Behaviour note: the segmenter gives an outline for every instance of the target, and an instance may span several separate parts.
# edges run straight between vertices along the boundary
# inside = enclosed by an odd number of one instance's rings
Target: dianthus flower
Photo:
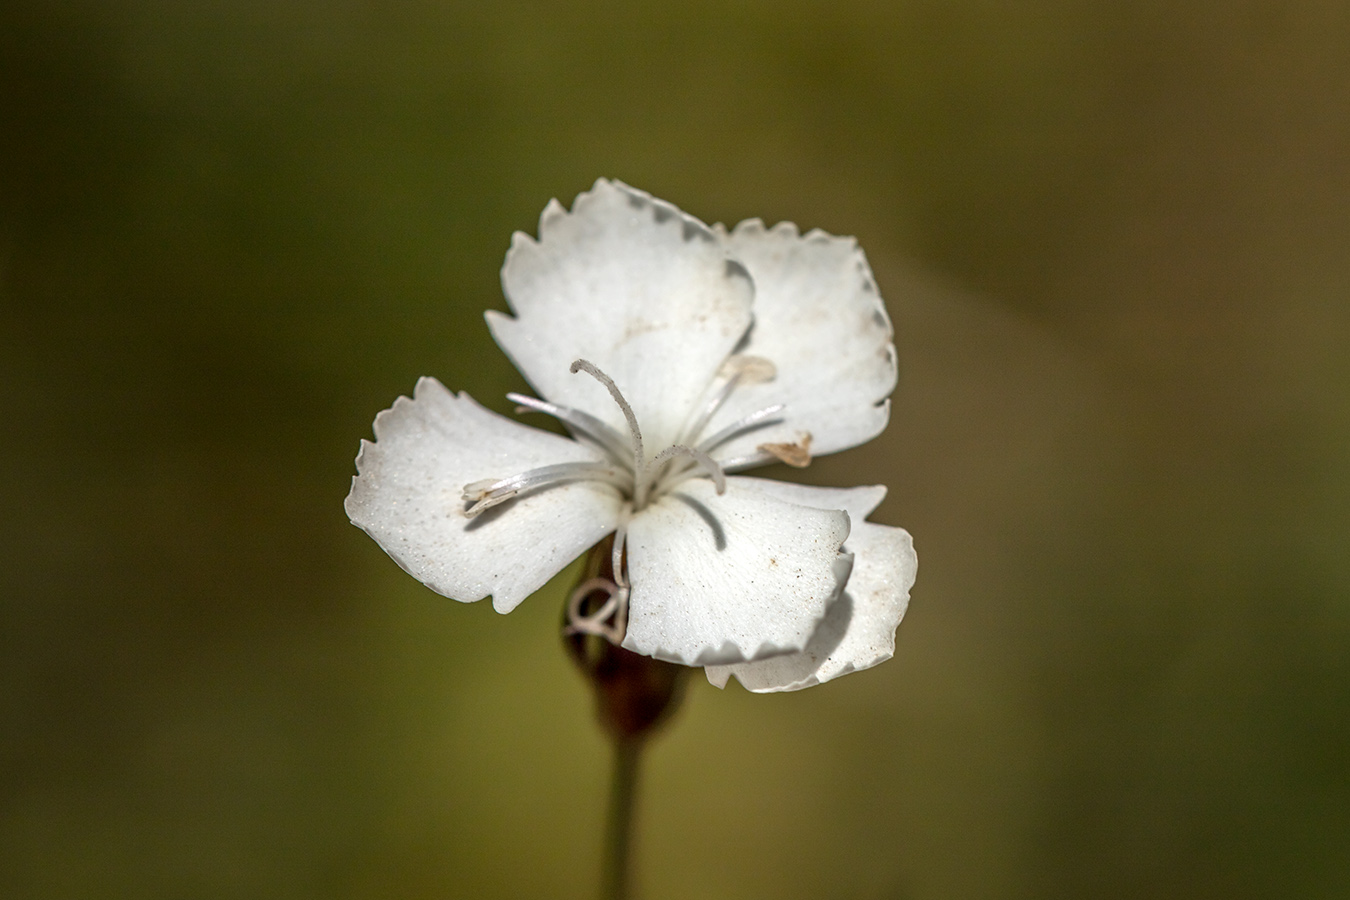
[[[892,329],[864,255],[853,240],[749,219],[730,230],[705,224],[644,192],[602,178],[567,211],[553,200],[541,215],[538,240],[516,233],[501,274],[512,315],[488,311],[489,331],[541,397],[508,394],[519,410],[556,417],[572,437],[523,426],[426,377],[374,420],[375,442],[363,441],[346,511],[407,572],[440,594],[468,603],[491,595],[497,612],[509,612],[584,551],[614,533],[613,580],[577,587],[569,613],[569,629],[601,635],[633,652],[706,669],[709,680],[722,687],[731,674],[754,691],[792,690],[889,659],[918,564],[907,532],[865,520],[885,496],[885,487],[819,488],[730,474],[777,461],[804,467],[812,457],[860,445],[885,429],[897,374]],[[584,614],[580,598],[600,587],[608,597],[599,610]]]

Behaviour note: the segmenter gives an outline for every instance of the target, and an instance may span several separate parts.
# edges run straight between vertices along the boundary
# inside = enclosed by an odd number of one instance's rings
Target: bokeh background
[[[523,383],[489,339],[480,311],[503,306],[497,273],[512,230],[532,231],[548,198],[570,199],[600,175],[623,178],[711,222],[758,216],[860,237],[895,320],[902,373],[886,435],[788,478],[891,486],[877,519],[915,534],[921,572],[893,662],[799,694],[763,697],[695,682],[680,716],[649,753],[640,817],[638,885],[646,898],[1332,898],[1350,894],[1350,6],[1335,2],[985,2],[327,3],[5,0],[0,6],[0,406],[6,431],[0,510],[0,895],[18,898],[582,898],[594,895],[608,760],[584,685],[562,657],[555,632],[568,572],[509,617],[440,599],[403,574],[341,513],[357,447],[376,413],[428,373],[500,410]]]

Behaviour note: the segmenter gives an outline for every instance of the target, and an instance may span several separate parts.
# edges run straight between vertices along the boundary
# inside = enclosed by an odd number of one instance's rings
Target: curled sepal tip
[[[655,732],[678,708],[683,697],[690,668],[635,653],[621,647],[612,637],[622,638],[622,634],[609,635],[610,630],[623,627],[605,614],[614,612],[614,592],[605,586],[617,584],[614,571],[613,535],[590,550],[577,590],[563,611],[563,642],[568,654],[595,691],[597,716],[603,729],[621,743],[640,741]],[[579,620],[591,622],[597,627],[576,627]]]

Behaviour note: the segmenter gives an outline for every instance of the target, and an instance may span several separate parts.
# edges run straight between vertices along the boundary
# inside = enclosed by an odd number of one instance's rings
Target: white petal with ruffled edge
[[[830,607],[826,616],[802,652],[736,665],[706,667],[708,681],[722,688],[733,673],[744,687],[755,692],[791,691],[809,687],[848,673],[865,669],[891,658],[894,652],[895,631],[905,612],[918,567],[910,535],[902,529],[864,521],[885,496],[886,488],[877,486],[842,489],[819,488],[762,479],[737,479],[755,482],[762,491],[786,501],[827,509],[842,508],[849,513],[853,527],[843,549],[854,554],[854,565],[846,589]]]
[[[802,650],[847,579],[852,559],[839,548],[849,534],[849,516],[841,510],[828,511],[786,502],[738,478],[728,479],[725,495],[717,495],[711,481],[693,478],[634,516],[627,532],[628,571],[632,586],[625,649],[687,665],[730,663]]]
[[[756,448],[765,443],[800,444],[809,435],[808,451],[819,456],[865,443],[885,429],[889,416],[889,396],[896,384],[897,368],[892,329],[864,254],[852,238],[835,237],[817,230],[802,237],[790,222],[767,229],[758,219],[741,222],[726,239],[732,254],[748,268],[755,283],[754,324],[740,352],[772,361],[778,373],[772,381],[739,387],[709,425],[708,435],[754,411],[780,403],[785,405],[780,424],[767,425],[727,442],[714,453],[719,460],[754,458],[773,461]]]
[[[568,367],[578,358],[589,360],[612,379],[633,407],[648,447],[657,450],[677,441],[679,431],[717,371],[750,324],[754,289],[745,268],[728,257],[723,241],[707,226],[671,205],[625,185],[601,179],[590,192],[579,195],[570,214],[554,200],[541,215],[539,241],[517,232],[502,271],[503,284],[514,318],[491,310],[486,318],[494,338],[543,398],[552,402],[585,410],[627,434],[627,424],[605,389],[592,378],[571,374]]]
[[[412,400],[402,397],[375,419],[375,443],[363,441],[355,477],[344,507],[352,521],[372,537],[400,566],[437,593],[468,603],[492,594],[495,610],[508,613],[570,562],[616,528],[621,500],[616,490],[596,482],[572,482],[525,493],[470,520],[464,514],[463,488],[471,482],[509,477],[545,465],[594,459],[590,451],[573,441],[520,424],[484,409],[466,394],[454,395],[434,378],[421,378]]]

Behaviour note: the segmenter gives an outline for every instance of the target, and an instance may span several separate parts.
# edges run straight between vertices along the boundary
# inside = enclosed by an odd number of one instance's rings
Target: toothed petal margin
[[[463,487],[470,482],[505,477],[550,464],[594,459],[593,453],[575,442],[522,425],[483,408],[465,393],[455,395],[434,378],[421,378],[411,400],[403,396],[375,419],[376,442],[363,441],[345,508],[352,522],[369,534],[405,570],[438,593],[466,603],[491,595],[497,612],[509,612],[576,557],[617,527],[620,500],[613,488],[590,482],[566,483],[524,493],[471,520],[464,515]]]
[[[854,554],[853,570],[843,594],[836,600],[802,652],[753,662],[726,666],[708,666],[705,671],[710,683],[723,688],[732,674],[749,690],[760,693],[799,690],[881,663],[893,656],[895,631],[906,610],[918,565],[910,535],[903,529],[872,523],[863,519],[883,500],[886,488],[878,486],[843,489],[818,488],[760,479],[737,479],[756,482],[760,490],[790,502],[825,508],[844,508],[854,524],[843,549]]]
[[[758,446],[767,443],[793,444],[809,433],[811,454],[824,455],[864,443],[883,431],[889,421],[889,396],[897,381],[897,367],[892,328],[864,254],[853,238],[831,236],[817,229],[802,236],[791,223],[782,223],[768,230],[759,219],[741,222],[726,238],[731,253],[746,266],[755,282],[755,323],[741,352],[773,361],[778,375],[772,381],[740,387],[708,426],[710,433],[758,409],[784,403],[782,423],[754,430],[728,442],[714,454],[720,461],[758,456]]]
[[[577,198],[570,213],[552,202],[541,217],[539,241],[517,232],[502,271],[502,282],[514,317],[490,310],[486,317],[494,339],[542,396],[553,402],[585,410],[627,434],[627,425],[603,387],[593,379],[569,374],[570,364],[584,358],[609,375],[630,402],[650,446],[658,448],[677,442],[679,428],[750,323],[754,287],[744,267],[729,258],[723,239],[701,222],[665,202],[619,182],[601,180]]]

